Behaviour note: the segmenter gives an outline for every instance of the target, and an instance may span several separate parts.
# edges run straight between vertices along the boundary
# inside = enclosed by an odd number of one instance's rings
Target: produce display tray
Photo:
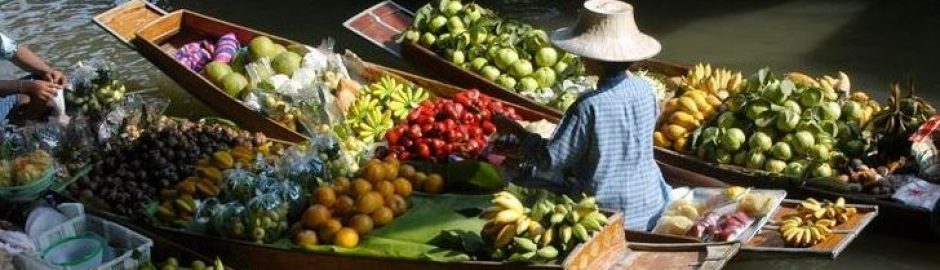
[[[813,246],[802,248],[785,247],[781,234],[778,230],[779,226],[772,224],[763,225],[757,235],[748,241],[742,249],[747,251],[762,252],[803,253],[836,258],[879,213],[878,206],[872,205],[848,204],[847,207],[854,207],[858,210],[858,214],[852,217],[846,222],[832,228],[832,235],[822,242]],[[795,213],[800,201],[796,200],[785,200],[773,215],[773,221],[780,221],[786,216]]]
[[[765,227],[771,219],[773,213],[756,219],[747,229],[742,232],[732,241],[726,241],[729,242],[739,242],[746,243],[748,242],[757,235],[761,228]],[[783,190],[751,189],[749,192],[757,194],[767,194],[771,195],[773,199],[772,204],[774,206],[770,213],[778,212],[778,209],[787,196],[787,192]],[[725,188],[693,188],[691,191],[692,201],[698,203],[703,203],[713,196],[725,190]]]

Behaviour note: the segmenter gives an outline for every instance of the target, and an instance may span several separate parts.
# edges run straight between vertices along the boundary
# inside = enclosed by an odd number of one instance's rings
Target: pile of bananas
[[[738,92],[746,82],[740,72],[734,73],[723,68],[714,69],[708,64],[700,64],[691,69],[688,73],[679,80],[678,85],[684,92],[679,96],[667,101],[662,115],[666,117],[659,130],[654,133],[654,144],[659,147],[668,148],[681,152],[685,151],[688,140],[688,134],[697,128],[707,119],[711,117],[727,97]]]
[[[908,92],[907,96],[901,96],[901,86],[896,83],[891,88],[891,94],[887,100],[885,108],[873,116],[868,126],[873,132],[879,136],[876,143],[879,150],[880,155],[887,160],[891,160],[908,154],[911,143],[908,139],[920,126],[936,113],[936,109],[927,101],[919,97],[914,95],[914,89],[913,82],[910,82],[907,88]]]
[[[834,202],[828,201],[820,202],[812,198],[810,198],[800,203],[797,209],[797,213],[787,216],[780,224],[780,232],[787,246],[796,247],[807,247],[812,246],[824,241],[831,233],[832,227],[845,223],[853,216],[857,214],[857,209],[853,207],[846,207],[844,199],[840,197]]]
[[[485,240],[494,247],[493,258],[513,262],[523,262],[528,263],[549,261],[569,252],[579,244],[588,240],[607,223],[607,217],[599,212],[595,197],[586,197],[577,203],[565,195],[556,199],[544,197],[538,199],[530,209],[525,207],[519,199],[509,192],[499,192],[492,201],[494,205],[484,210],[482,216],[488,220],[481,233]]]
[[[370,143],[385,136],[385,132],[394,126],[395,121],[401,121],[415,108],[422,102],[429,98],[429,93],[422,88],[406,85],[389,76],[384,76],[376,82],[364,88],[362,93],[359,97],[349,108],[346,114],[345,124],[354,137],[364,142]]]

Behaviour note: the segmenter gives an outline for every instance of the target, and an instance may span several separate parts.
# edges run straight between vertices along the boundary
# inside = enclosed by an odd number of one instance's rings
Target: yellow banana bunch
[[[853,216],[857,214],[857,209],[853,207],[847,207],[844,198],[839,197],[835,202],[828,201],[820,202],[812,198],[809,198],[801,202],[797,208],[797,213],[789,215],[781,222],[779,230],[785,242],[788,246],[799,247],[808,247],[819,243],[825,240],[831,233],[831,229],[837,225],[845,223]]]
[[[740,91],[745,82],[742,74],[721,68],[713,69],[711,65],[706,63],[699,63],[689,70],[687,75],[683,76],[678,83],[680,88],[684,90],[682,94],[665,102],[662,115],[665,119],[659,128],[654,134],[654,146],[666,148],[681,152],[685,152],[689,134],[717,112],[727,97]]]
[[[814,222],[794,216],[784,220],[780,226],[780,233],[786,245],[792,247],[809,247],[825,241],[830,234],[831,236],[831,230],[828,222]]]

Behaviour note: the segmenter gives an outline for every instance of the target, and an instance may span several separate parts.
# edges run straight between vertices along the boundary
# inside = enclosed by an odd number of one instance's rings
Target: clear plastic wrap
[[[212,228],[217,235],[227,238],[240,239],[248,239],[248,227],[246,223],[247,213],[247,209],[243,203],[237,202],[228,202],[230,203],[223,204],[216,208],[212,214],[210,223]]]
[[[275,241],[288,227],[287,213],[289,208],[288,203],[281,200],[279,196],[275,194],[263,194],[252,199],[248,204],[248,209],[246,219],[248,239],[259,243]]]
[[[258,176],[238,166],[236,168],[224,171],[224,183],[223,194],[225,199],[231,201],[247,202],[256,195],[256,190],[258,186]]]
[[[307,203],[307,198],[306,193],[300,184],[292,181],[286,181],[273,177],[273,175],[266,175],[262,176],[259,176],[259,183],[257,187],[257,194],[260,196],[266,194],[272,194],[278,197],[281,201],[281,202],[286,204],[288,208],[288,217],[291,219],[299,218]]]

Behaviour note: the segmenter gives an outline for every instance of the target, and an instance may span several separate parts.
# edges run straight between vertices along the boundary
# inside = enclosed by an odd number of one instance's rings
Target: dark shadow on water
[[[910,73],[914,75],[920,94],[932,101],[940,100],[940,54],[937,50],[940,39],[940,5],[937,1],[919,0],[915,1],[870,1],[865,9],[844,26],[820,43],[811,53],[803,56],[806,62],[813,66],[825,69],[850,68],[859,85],[868,88],[879,97],[884,98],[888,87],[888,82],[905,81]]]

